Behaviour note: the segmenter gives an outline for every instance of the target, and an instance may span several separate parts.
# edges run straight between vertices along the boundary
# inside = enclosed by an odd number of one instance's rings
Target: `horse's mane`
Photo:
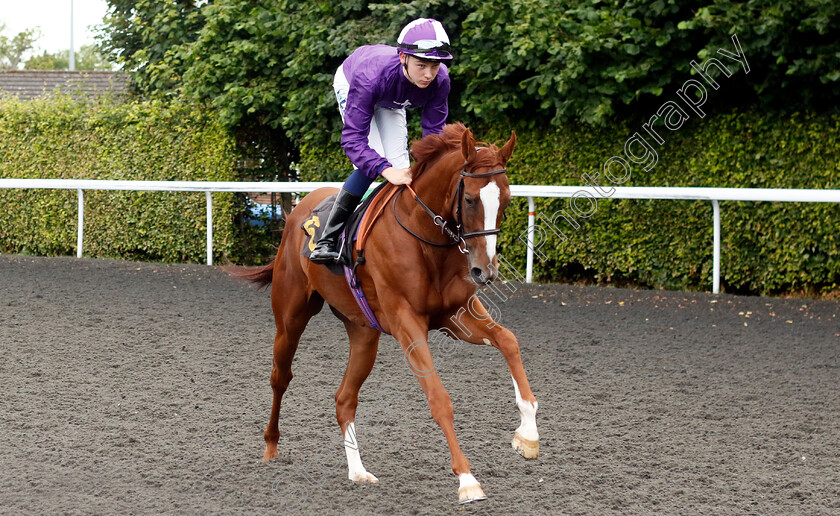
[[[468,129],[463,123],[459,123],[445,125],[441,133],[427,135],[421,139],[414,142],[411,147],[411,152],[416,164],[412,167],[412,174],[415,179],[443,156],[460,148],[463,135]],[[490,153],[479,153],[474,165],[479,166],[483,165],[490,166],[495,153],[491,157]],[[495,145],[477,142],[476,145],[482,147],[491,147],[494,151],[498,150]]]

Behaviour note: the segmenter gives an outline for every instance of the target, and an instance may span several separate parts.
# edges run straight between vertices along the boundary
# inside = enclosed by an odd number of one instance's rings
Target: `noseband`
[[[397,215],[396,208],[397,199],[404,189],[400,189],[394,197],[393,208],[394,217],[401,227],[417,239],[427,244],[437,247],[446,247],[454,245],[458,245],[461,252],[465,254],[469,253],[466,244],[466,239],[471,238],[490,235],[496,235],[501,231],[497,229],[483,230],[465,233],[463,229],[462,213],[464,178],[483,178],[506,173],[506,168],[480,173],[471,173],[461,169],[459,182],[455,192],[455,196],[452,201],[453,205],[450,205],[450,212],[456,202],[455,211],[456,220],[454,230],[450,227],[448,222],[440,215],[434,213],[420,198],[410,185],[404,185],[413,194],[416,201],[432,219],[435,225],[439,226],[443,234],[449,238],[450,242],[440,243],[430,241],[413,232],[401,222]]]

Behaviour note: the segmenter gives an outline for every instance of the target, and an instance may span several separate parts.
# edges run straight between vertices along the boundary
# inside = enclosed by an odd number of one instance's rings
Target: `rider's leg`
[[[337,195],[332,209],[315,248],[310,255],[310,260],[316,263],[329,263],[338,260],[340,252],[337,248],[338,238],[347,220],[358,204],[373,179],[365,176],[358,168],[345,183]]]
[[[348,217],[352,213],[373,179],[368,178],[358,169],[354,169],[354,171],[342,187],[337,197],[320,238],[310,256],[311,261],[318,263],[329,263],[335,261],[339,258],[339,253],[336,248],[338,237]],[[349,83],[344,74],[341,65],[335,75],[333,84],[340,115],[343,121],[349,87]],[[381,149],[378,132],[374,126],[375,121],[371,121],[371,140],[375,138]]]
[[[376,124],[380,148],[372,147],[390,162],[395,169],[410,168],[406,114],[405,109],[376,108],[372,122]]]

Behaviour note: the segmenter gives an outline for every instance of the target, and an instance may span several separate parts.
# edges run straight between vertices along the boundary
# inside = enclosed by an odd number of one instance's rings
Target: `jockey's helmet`
[[[429,18],[421,18],[412,21],[403,28],[397,40],[398,51],[408,55],[413,55],[421,59],[434,61],[451,60],[452,56],[449,38],[440,22]]]

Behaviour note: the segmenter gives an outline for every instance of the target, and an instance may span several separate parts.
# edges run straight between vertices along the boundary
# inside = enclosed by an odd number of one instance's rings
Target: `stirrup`
[[[340,253],[334,249],[335,245],[330,245],[325,243],[323,246],[319,245],[312,252],[309,257],[311,262],[318,264],[325,264],[337,262],[340,257]]]

